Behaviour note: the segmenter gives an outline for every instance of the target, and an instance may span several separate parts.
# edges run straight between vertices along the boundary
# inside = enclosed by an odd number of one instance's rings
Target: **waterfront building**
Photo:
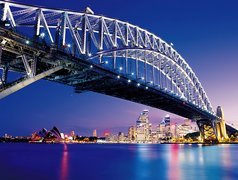
[[[165,136],[168,138],[172,137],[171,136],[171,130],[170,121],[170,117],[171,116],[167,115],[164,117],[165,127]]]
[[[32,140],[30,141],[36,142],[40,141],[41,143],[41,141],[48,142],[61,142],[64,138],[61,134],[58,128],[57,127],[53,127],[52,129],[48,131],[44,128],[37,133],[38,132],[33,133],[30,139]]]
[[[166,115],[160,123],[157,128],[157,133],[158,139],[166,139],[171,138],[171,131],[170,116],[168,115]]]
[[[165,137],[165,123],[163,119],[159,125],[158,124],[157,131],[158,139],[164,139]]]
[[[177,138],[177,123],[174,123],[170,125],[170,128],[171,138]]]
[[[119,132],[118,135],[118,142],[123,142],[127,139],[126,138],[123,132]]]
[[[148,141],[150,136],[149,119],[149,112],[148,110],[144,110],[140,115],[137,121],[136,122],[136,141],[140,143],[144,143]]]
[[[131,142],[135,141],[136,135],[136,128],[134,126],[130,126],[132,127],[129,127],[128,132],[128,140]]]
[[[105,136],[105,140],[108,142],[114,142],[112,143],[117,142],[118,142],[118,136],[117,135],[109,134],[109,133]]]
[[[196,124],[192,122],[190,121],[192,120],[186,119],[185,119],[183,124],[178,125],[177,128],[177,133],[179,137],[183,137],[189,133],[197,132],[198,130],[198,128]]]

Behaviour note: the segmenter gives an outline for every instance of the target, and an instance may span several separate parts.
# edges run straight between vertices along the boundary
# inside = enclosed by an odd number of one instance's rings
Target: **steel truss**
[[[95,14],[89,9],[85,12],[77,12],[51,9],[8,2],[0,1],[1,9],[2,13],[1,20],[3,27],[12,31],[26,33],[29,38],[25,43],[28,47],[36,42],[45,44],[48,47],[52,47],[67,53],[69,55],[84,60],[92,65],[96,65],[102,68],[127,78],[129,83],[132,80],[139,82],[138,85],[144,84],[146,88],[152,87],[164,92],[172,96],[211,114],[214,114],[211,104],[201,84],[196,75],[182,56],[170,45],[156,35],[129,23]],[[19,58],[15,62],[23,61],[24,67],[24,71],[29,79],[38,79],[36,74],[37,64],[36,51],[34,56],[27,57],[26,52],[20,52]],[[3,86],[6,82],[8,64],[1,63],[3,71],[0,82]],[[4,39],[8,44],[8,40],[2,38],[1,45],[4,50]],[[71,85],[77,84],[77,82],[72,81]]]

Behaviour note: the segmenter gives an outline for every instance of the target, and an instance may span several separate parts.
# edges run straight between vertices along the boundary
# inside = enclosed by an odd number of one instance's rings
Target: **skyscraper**
[[[170,117],[171,116],[167,115],[164,117],[165,127],[165,133],[166,137],[171,137],[171,130],[170,121]]]
[[[129,127],[128,132],[128,140],[131,142],[135,140],[136,136],[136,128],[134,126],[130,126],[132,127]]]
[[[149,114],[148,116],[149,111],[148,110],[144,110],[140,115],[137,121],[136,122],[136,138],[137,142],[144,142],[148,141],[150,136],[149,129]]]
[[[158,138],[159,139],[163,139],[172,137],[171,136],[171,129],[170,120],[170,116],[168,115],[166,115],[160,123],[157,130]]]

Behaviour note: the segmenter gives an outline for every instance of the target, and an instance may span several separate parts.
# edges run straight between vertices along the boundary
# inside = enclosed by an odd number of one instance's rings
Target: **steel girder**
[[[98,15],[94,15],[93,11],[87,12],[77,12],[45,8],[15,3],[0,1],[2,13],[1,22],[6,29],[10,29],[17,32],[22,29],[29,29],[29,40],[26,40],[26,44],[30,44],[34,41],[42,43],[49,47],[55,47],[73,56],[96,65],[130,79],[138,81],[138,83],[145,84],[150,87],[156,88],[190,104],[195,106],[203,111],[214,114],[211,104],[201,84],[196,75],[182,56],[170,45],[154,34],[137,26],[118,20]],[[23,60],[26,72],[32,75],[35,72],[28,68],[27,61]]]

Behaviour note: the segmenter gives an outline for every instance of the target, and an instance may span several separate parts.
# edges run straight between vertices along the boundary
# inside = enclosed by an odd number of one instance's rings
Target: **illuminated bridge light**
[[[140,85],[140,83],[137,83],[138,88]]]
[[[117,78],[120,79],[120,76],[118,74]]]
[[[90,53],[88,53],[88,56],[91,57],[93,55]]]
[[[129,79],[128,82],[129,83],[132,81]]]
[[[90,65],[90,68],[93,68],[93,65]]]
[[[134,72],[132,72],[131,74],[133,77],[134,73]]]
[[[144,88],[147,90],[148,88],[149,87]]]
[[[108,64],[110,62],[106,61],[105,60],[105,64]]]
[[[121,68],[120,66],[119,69],[120,71],[124,69],[122,67]]]
[[[150,84],[153,84],[153,81],[150,81]]]
[[[140,78],[143,80],[146,78],[142,77]]]
[[[71,44],[67,44],[67,47],[70,48],[71,46]]]
[[[28,44],[31,42],[28,40],[26,40],[25,43]]]
[[[40,37],[43,38],[45,37],[45,33],[44,32],[40,34]]]

